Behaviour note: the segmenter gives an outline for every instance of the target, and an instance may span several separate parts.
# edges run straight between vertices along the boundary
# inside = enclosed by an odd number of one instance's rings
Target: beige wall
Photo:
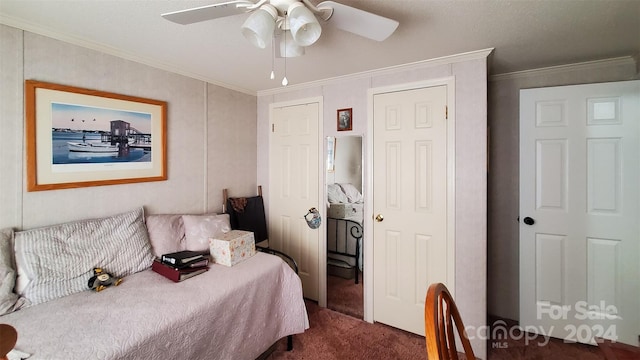
[[[427,61],[421,65],[387,71],[373,72],[369,75],[337,79],[320,85],[287,89],[258,95],[258,182],[264,184],[268,182],[268,159],[269,104],[314,97],[323,97],[324,136],[347,135],[336,131],[336,109],[353,108],[353,130],[350,135],[367,135],[368,89],[455,76],[456,165],[456,265],[455,296],[466,325],[478,327],[486,323],[486,168],[487,143],[486,139],[487,121],[487,57],[471,59],[453,56],[449,60]],[[472,344],[477,356],[486,357],[486,343],[476,338]],[[365,164],[370,155],[364,152]],[[363,140],[365,144],[369,140],[366,136]]]
[[[256,97],[244,94],[179,75],[7,26],[1,25],[0,30],[0,139],[0,227],[29,228],[85,218],[105,216],[143,206],[150,213],[199,213],[207,211],[221,211],[223,187],[237,194],[256,193]],[[26,192],[25,185],[23,111],[24,106],[23,85],[25,79],[31,79],[154,99],[168,101],[167,127],[168,181],[31,192]]]
[[[490,170],[488,177],[488,210],[484,205],[487,199],[485,174],[486,162],[486,60],[430,64],[421,67],[332,82],[254,97],[207,83],[6,26],[0,25],[0,160],[0,227],[26,228],[116,213],[143,205],[150,213],[168,213],[221,211],[221,189],[228,188],[232,195],[253,194],[258,183],[268,189],[268,108],[270,103],[321,96],[324,104],[324,136],[336,136],[336,109],[353,107],[353,136],[367,133],[367,90],[376,87],[456,75],[457,201],[457,262],[469,265],[456,269],[456,292],[466,321],[471,325],[484,323],[485,295],[489,313],[513,319],[518,318],[518,116],[519,89],[524,88],[639,79],[637,66],[629,61],[616,61],[494,78],[488,85],[490,139],[489,148]],[[34,192],[25,191],[23,85],[26,78],[168,101],[168,181]],[[483,292],[488,274],[488,293]]]
[[[519,319],[519,227],[517,220],[519,212],[519,89],[628,80],[638,79],[636,66],[631,57],[604,61],[530,71],[504,76],[493,77],[489,84],[489,110],[490,144],[489,154],[490,170],[489,174],[488,223],[488,310],[489,314],[516,320]]]

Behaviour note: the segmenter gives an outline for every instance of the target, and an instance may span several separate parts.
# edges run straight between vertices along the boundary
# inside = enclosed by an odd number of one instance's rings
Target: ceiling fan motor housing
[[[278,9],[278,12],[280,16],[284,16],[288,13],[290,6],[294,4],[294,3],[298,3],[302,5],[301,1],[297,0],[270,0],[269,3],[273,6]]]

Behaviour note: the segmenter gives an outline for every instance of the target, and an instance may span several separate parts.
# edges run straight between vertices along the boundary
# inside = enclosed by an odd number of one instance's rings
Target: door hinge
[[[448,120],[448,106],[445,106],[445,119]]]

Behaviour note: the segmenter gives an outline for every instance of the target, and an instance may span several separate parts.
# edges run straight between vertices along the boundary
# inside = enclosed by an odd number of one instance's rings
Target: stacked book
[[[152,270],[166,277],[175,282],[179,282],[202,273],[208,270],[209,258],[207,253],[186,250],[172,253],[165,254],[153,261]]]

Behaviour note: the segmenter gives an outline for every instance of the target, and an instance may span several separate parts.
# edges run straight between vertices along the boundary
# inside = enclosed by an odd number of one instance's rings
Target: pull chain
[[[283,33],[284,39],[284,44],[285,52],[283,56],[284,56],[284,77],[282,81],[282,86],[286,86],[288,85],[288,81],[286,76],[287,72],[287,66],[286,68],[287,60],[287,45],[286,41],[287,41],[286,31],[290,31],[286,29]],[[285,23],[287,23],[287,16],[285,13]]]

